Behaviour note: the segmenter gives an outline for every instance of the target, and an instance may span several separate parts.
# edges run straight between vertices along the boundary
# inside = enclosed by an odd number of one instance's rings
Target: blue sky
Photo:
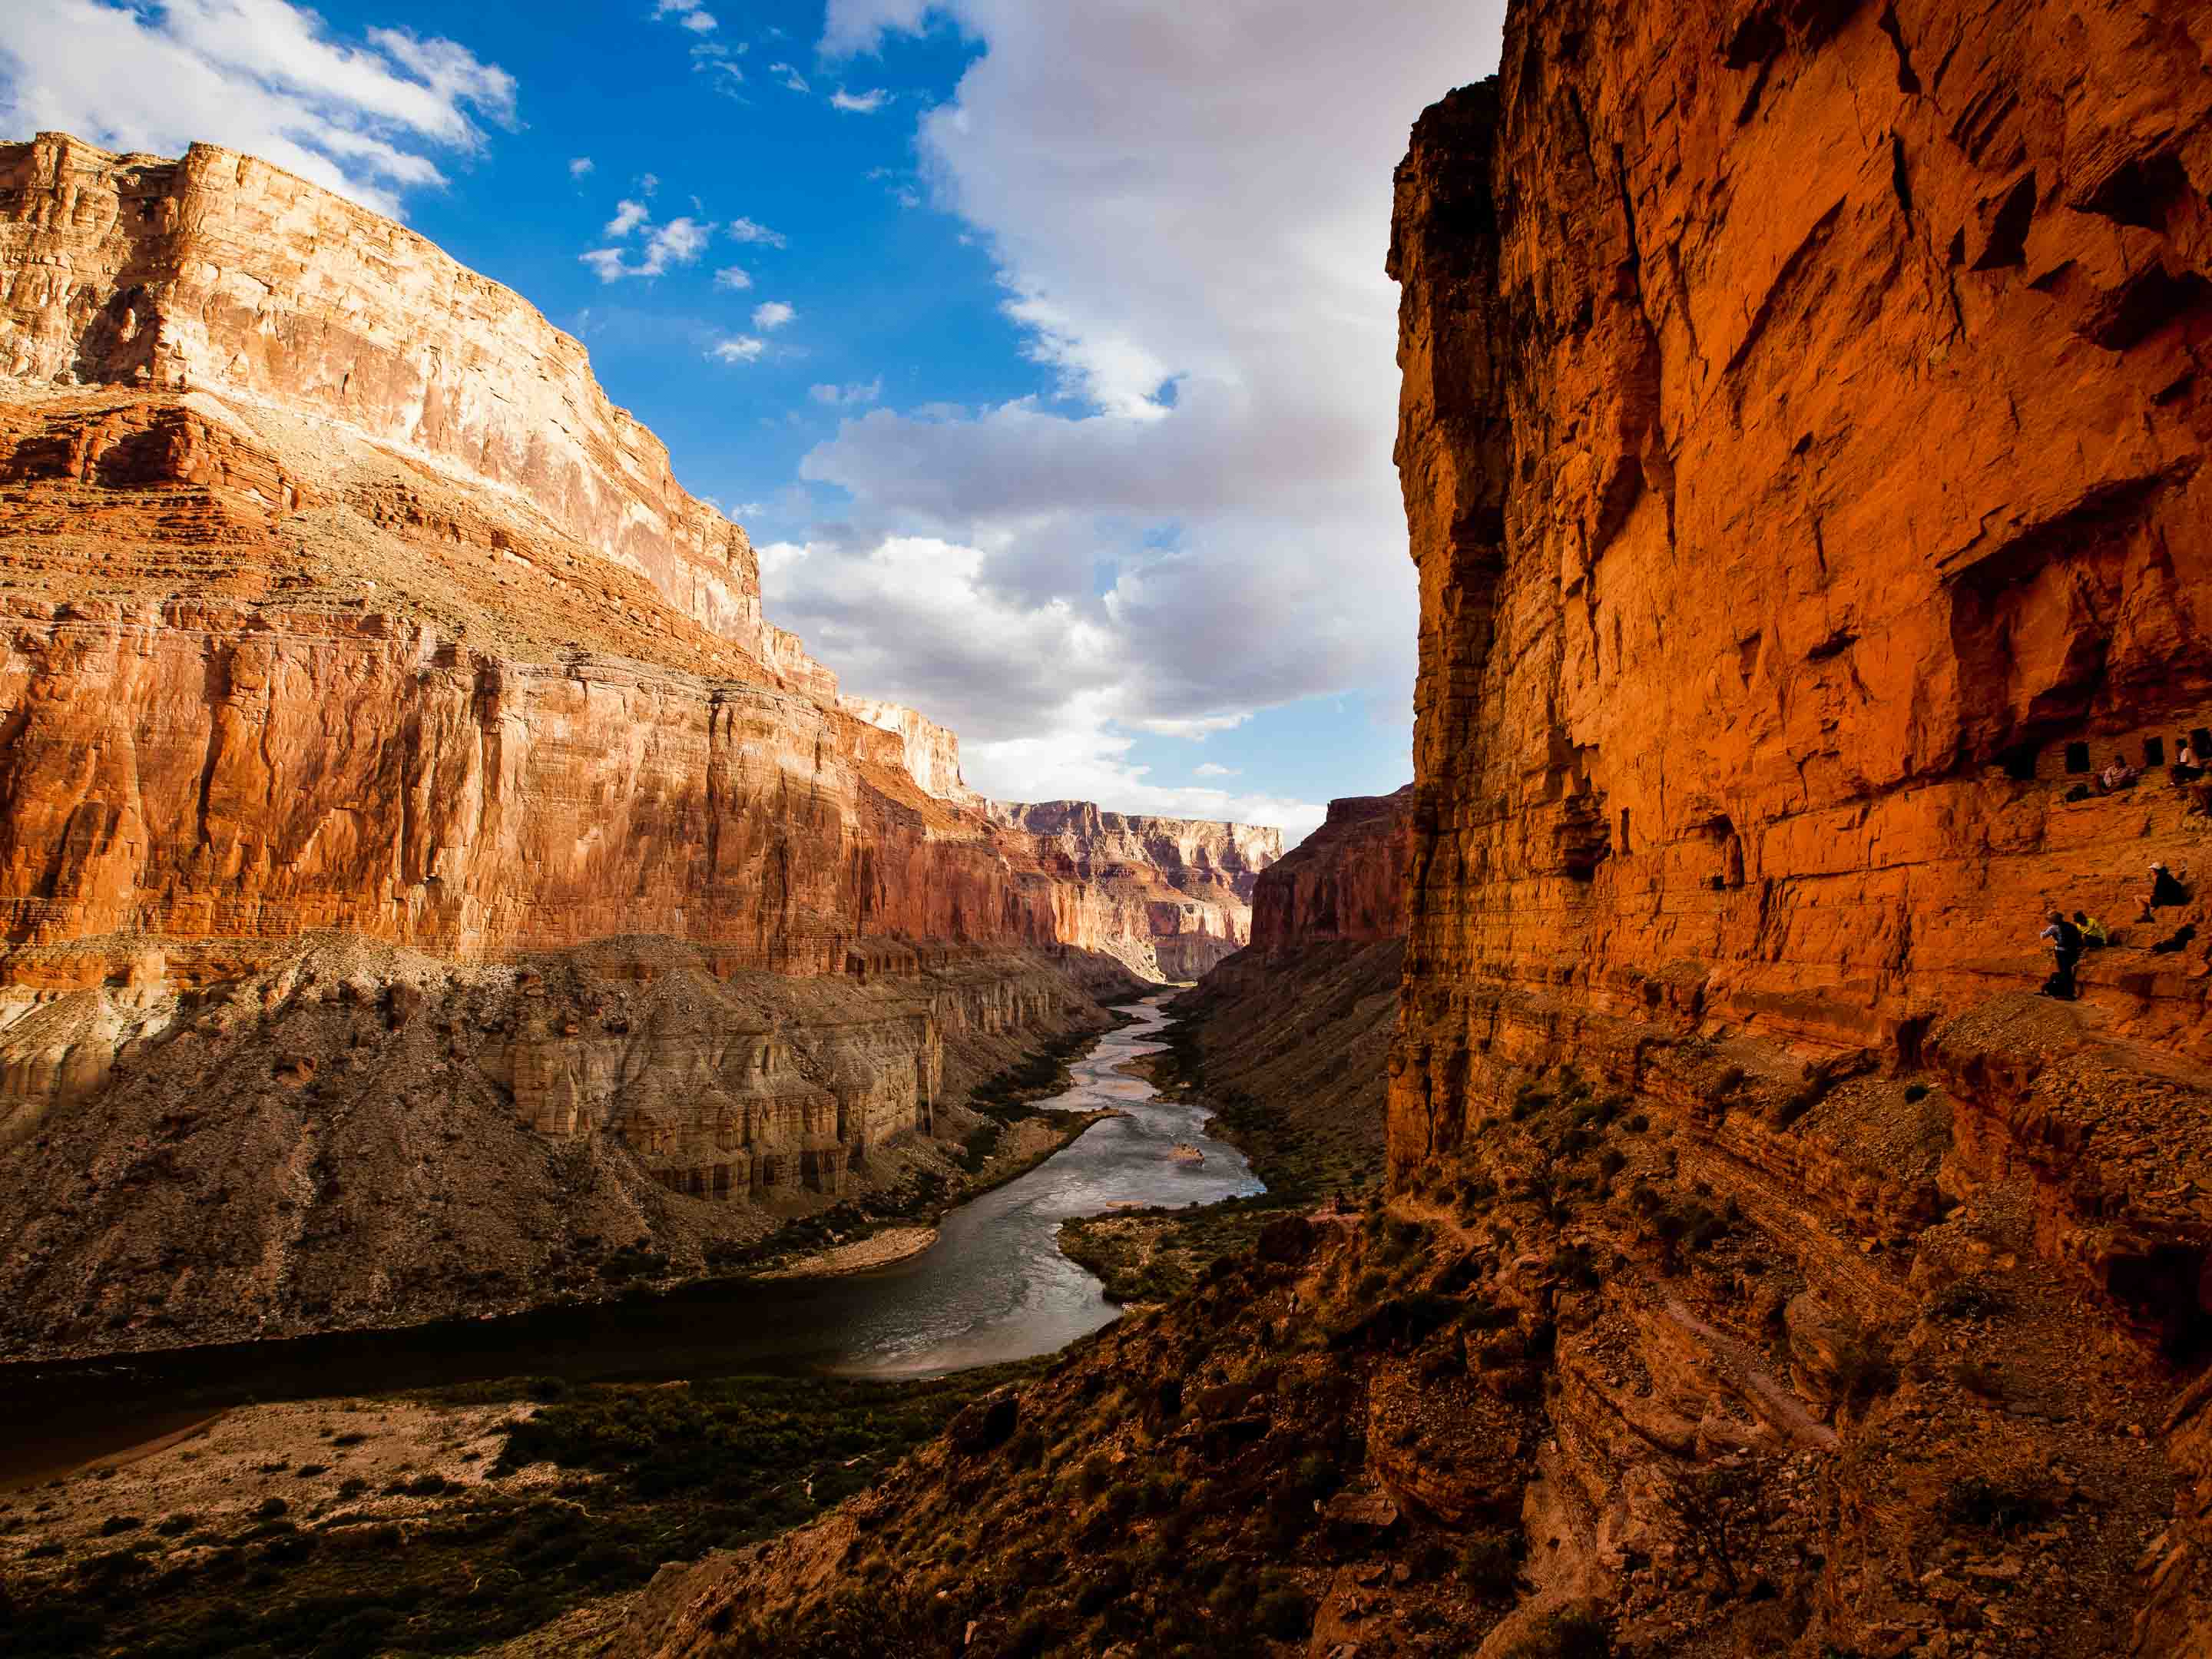
[[[767,606],[859,692],[905,700],[961,732],[970,782],[1001,796],[1089,795],[1120,809],[1245,817],[1304,831],[1331,795],[1387,792],[1407,779],[1415,604],[1393,471],[1395,289],[1382,278],[1392,167],[1422,106],[1495,64],[1496,7],[1413,0],[1355,16],[1319,0],[1102,0],[1064,8],[1018,0],[839,0],[735,5],[678,0],[606,6],[353,0],[310,11],[275,0],[58,1],[0,15],[0,114],[13,137],[56,125],[109,145],[173,152],[195,137],[255,151],[394,213],[586,341],[601,383],[667,441],[684,483],[743,521],[763,551]]]

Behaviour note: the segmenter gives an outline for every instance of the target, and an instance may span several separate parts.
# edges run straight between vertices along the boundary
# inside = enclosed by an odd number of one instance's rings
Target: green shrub
[[[1810,1091],[1801,1091],[1771,1103],[1765,1113],[1765,1120],[1770,1127],[1778,1129],[1787,1128],[1794,1125],[1810,1111],[1817,1100]]]
[[[1112,1465],[1103,1452],[1094,1452],[1080,1465],[1077,1477],[1077,1486],[1081,1495],[1087,1498],[1096,1498],[1105,1490],[1112,1477]]]

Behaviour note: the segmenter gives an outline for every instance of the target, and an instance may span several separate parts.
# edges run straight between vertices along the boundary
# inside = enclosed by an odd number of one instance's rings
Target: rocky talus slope
[[[1724,1656],[2198,1655],[2209,1651],[2211,1089],[2204,815],[2167,762],[2205,744],[2212,294],[2212,33],[2188,8],[1753,1],[1656,13],[1572,0],[1515,0],[1497,80],[1457,91],[1422,117],[1399,178],[1391,269],[1402,285],[1401,467],[1423,602],[1403,994],[1389,1060],[1388,1201],[1356,1223],[1288,1223],[1182,1302],[1120,1325],[822,1524],[656,1586],[623,1652],[847,1652],[864,1628],[888,1651]],[[2056,905],[2100,916],[2119,937],[2085,960],[2080,1001],[2043,998],[2042,914]],[[2154,861],[2185,876],[2179,902],[2147,903]],[[2113,793],[2094,779],[2118,753],[2148,773]]]
[[[959,1109],[966,1086],[1030,1047],[1103,1023],[1093,996],[1133,990],[1156,927],[1127,894],[1172,892],[1186,869],[1071,869],[1059,845],[995,820],[961,781],[957,738],[909,709],[841,695],[835,675],[761,615],[757,563],[743,530],[677,485],[660,443],[603,395],[578,343],[416,235],[251,158],[200,145],[181,160],[121,155],[51,134],[0,149],[0,1260],[9,1352],[138,1344],[514,1305],[560,1279],[548,1266],[574,1227],[679,1272],[791,1215],[949,1168],[974,1121]],[[445,1221],[360,1249],[364,1215],[337,1220],[328,1197],[383,1206],[419,1178],[446,1197]],[[1272,852],[1271,832],[1184,824],[1180,836]],[[576,1198],[571,1167],[596,1169],[606,1212]]]
[[[1060,878],[1072,908],[1061,925],[1073,937],[1127,942],[1102,945],[1147,978],[1193,981],[1249,940],[1258,874],[1282,856],[1280,830],[1269,827],[1103,811],[1091,802],[1069,801],[1024,804],[991,801],[984,804],[992,821],[1030,837],[1039,862]]]

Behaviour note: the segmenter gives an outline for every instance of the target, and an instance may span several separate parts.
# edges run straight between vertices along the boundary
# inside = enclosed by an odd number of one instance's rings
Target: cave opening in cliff
[[[2033,744],[2024,743],[2014,745],[2000,752],[1998,760],[2007,777],[2015,781],[2032,781],[2035,778],[2038,756]]]
[[[2065,750],[2065,769],[2070,775],[2086,774],[2092,769],[2089,746],[2086,741],[2069,743]]]
[[[2166,758],[2163,739],[2157,737],[2149,737],[2143,739],[2142,748],[2143,763],[2148,768],[2155,768],[2164,765]]]

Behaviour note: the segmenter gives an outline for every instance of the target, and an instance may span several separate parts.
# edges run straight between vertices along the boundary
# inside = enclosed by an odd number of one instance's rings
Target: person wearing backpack
[[[2043,986],[2043,994],[2060,1000],[2075,1000],[2079,994],[2075,972],[2085,945],[2082,931],[2057,910],[2049,913],[2049,924],[2039,936],[2051,944],[2056,960],[2055,971]]]

